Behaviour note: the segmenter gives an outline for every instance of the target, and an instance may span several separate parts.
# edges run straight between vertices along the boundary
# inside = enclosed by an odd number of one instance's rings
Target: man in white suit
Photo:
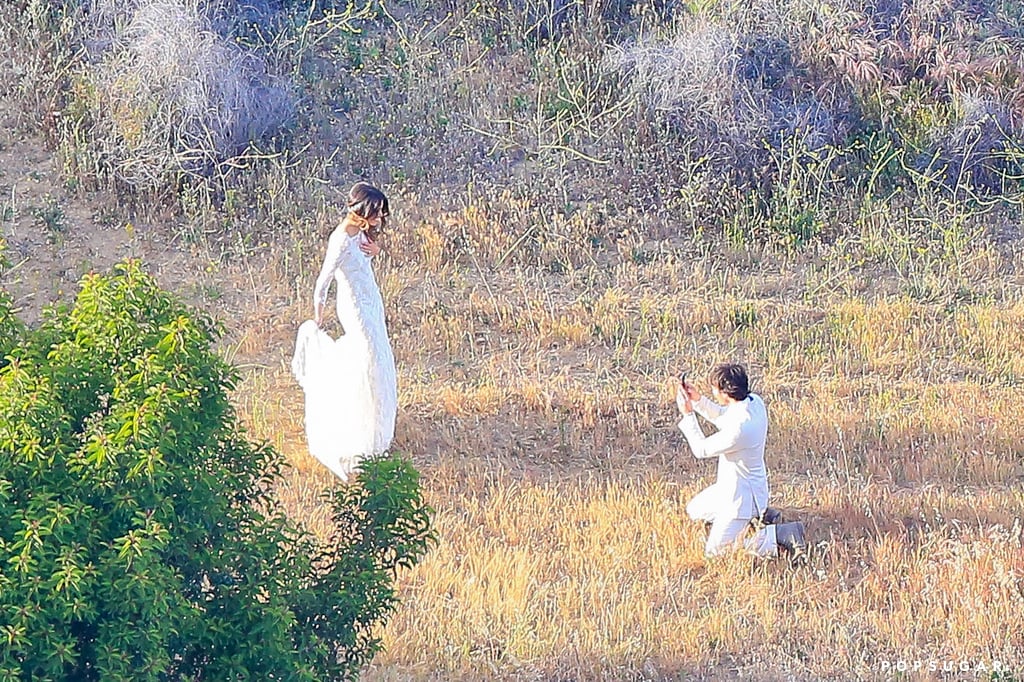
[[[767,520],[769,490],[764,459],[768,422],[767,409],[761,397],[749,391],[749,382],[745,367],[737,364],[723,364],[715,367],[709,376],[714,401],[703,396],[689,383],[677,380],[676,401],[682,415],[679,425],[697,459],[718,458],[717,481],[695,496],[686,507],[690,518],[711,523],[704,554],[711,557],[734,548],[753,519]],[[796,522],[776,525],[770,522],[744,543],[746,548],[760,556],[776,556],[780,547],[797,556],[805,550],[802,523]],[[718,428],[716,433],[706,437],[697,420],[698,413]]]

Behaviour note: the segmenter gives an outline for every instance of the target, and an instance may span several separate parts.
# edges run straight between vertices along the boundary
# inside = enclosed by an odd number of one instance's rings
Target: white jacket
[[[694,404],[695,410],[715,425],[717,432],[710,436],[705,436],[694,413],[686,414],[678,424],[696,458],[718,457],[717,487],[721,500],[716,506],[718,512],[737,519],[754,518],[764,511],[768,504],[769,492],[764,457],[768,423],[766,407],[760,396],[751,393],[746,399],[723,407],[704,397]]]

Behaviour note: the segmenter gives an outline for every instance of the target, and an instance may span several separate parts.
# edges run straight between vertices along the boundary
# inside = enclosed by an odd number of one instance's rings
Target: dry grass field
[[[431,257],[430,227],[415,217],[416,206],[396,200],[400,207],[381,272],[400,369],[401,406],[398,447],[412,454],[423,472],[441,540],[434,553],[402,579],[404,604],[385,632],[388,651],[378,658],[367,679],[852,679],[892,677],[901,661],[924,666],[910,678],[987,678],[992,666],[1021,673],[1024,584],[1020,344],[1024,320],[1018,253],[991,243],[963,255],[959,285],[975,293],[976,301],[914,295],[913,282],[889,270],[844,266],[860,241],[794,259],[755,250],[696,254],[684,244],[645,244],[656,255],[643,265],[616,256],[557,276],[530,268],[498,269],[484,279],[468,259]],[[695,463],[674,427],[675,413],[664,379],[682,367],[699,374],[714,362],[732,359],[748,362],[771,411],[770,465],[775,503],[807,523],[816,548],[808,566],[796,569],[739,556],[709,563],[702,558],[702,529],[685,519],[684,502],[713,478],[712,466]],[[256,434],[276,441],[296,462],[294,487],[283,493],[308,515],[321,474],[303,453],[297,396],[279,359],[278,366],[252,372],[240,400]],[[307,272],[273,271],[294,319],[302,318],[306,298],[288,299],[286,281],[310,282]],[[253,335],[244,344],[259,349],[288,342]]]
[[[400,576],[403,603],[383,634],[387,647],[365,679],[888,679],[907,666],[906,679],[1017,679],[1024,664],[1024,558],[1021,520],[1024,516],[1020,335],[1024,327],[1020,253],[1012,244],[981,242],[935,280],[935,293],[921,297],[914,277],[878,267],[853,267],[864,238],[795,256],[751,248],[701,252],[685,242],[644,243],[652,258],[641,264],[617,254],[558,275],[531,267],[492,267],[501,249],[439,253],[440,228],[430,222],[429,207],[395,196],[396,215],[379,268],[399,367],[401,410],[396,447],[412,455],[435,513],[440,543],[419,567]],[[84,269],[129,252],[145,256],[164,282],[220,316],[229,328],[224,349],[245,375],[235,399],[255,438],[272,441],[294,464],[280,493],[291,512],[316,527],[325,523],[317,498],[332,478],[304,452],[300,393],[287,371],[292,332],[309,313],[309,293],[323,239],[299,230],[286,249],[255,249],[241,262],[225,262],[200,248],[167,251],[135,234],[109,229],[87,264],[80,247],[96,235],[88,219],[70,225],[58,244],[32,239],[31,214],[24,208],[9,228],[25,230],[26,269],[39,259]],[[707,563],[702,556],[702,528],[685,519],[684,502],[713,478],[713,466],[695,462],[674,427],[675,409],[664,380],[681,367],[698,375],[719,360],[746,361],[772,413],[769,459],[775,504],[807,524],[815,548],[807,566],[796,568],[739,555]],[[465,221],[467,242],[486,242],[486,223]],[[27,289],[46,288],[45,272],[35,282],[21,281],[26,308],[36,305]],[[6,175],[17,195],[32,180]],[[972,293],[967,302],[943,291],[953,287]],[[69,197],[66,212],[83,210]]]
[[[439,542],[418,567],[398,575],[402,604],[382,633],[386,649],[364,673],[364,680],[1024,680],[1024,253],[1019,212],[981,211],[955,201],[909,204],[832,193],[830,219],[806,241],[754,215],[726,222],[720,234],[700,220],[715,202],[686,195],[651,203],[600,159],[551,151],[589,138],[588,154],[622,152],[614,167],[640,163],[641,153],[584,127],[620,129],[614,108],[580,119],[569,104],[543,125],[511,121],[499,137],[498,96],[473,98],[501,86],[485,79],[485,41],[457,40],[459,27],[447,24],[432,43],[429,26],[394,38],[429,87],[413,91],[387,114],[350,121],[340,107],[319,128],[337,134],[349,158],[319,169],[346,182],[358,176],[359,152],[380,150],[370,170],[384,168],[394,214],[376,267],[398,365],[400,405],[395,447],[413,458],[433,509]],[[292,463],[278,494],[291,514],[319,532],[327,522],[318,496],[335,481],[305,452],[301,392],[288,373],[294,331],[310,315],[313,283],[339,199],[284,165],[259,175],[260,209],[198,217],[144,206],[125,209],[111,190],[85,192],[64,182],[69,158],[53,154],[9,97],[0,134],[0,199],[10,268],[3,281],[31,321],[43,303],[70,294],[79,275],[127,256],[141,257],[163,284],[225,322],[224,352],[243,373],[234,400],[254,438],[272,442]],[[773,505],[806,524],[813,550],[803,567],[738,554],[708,562],[703,556],[703,526],[686,520],[685,503],[714,477],[714,464],[694,461],[679,431],[667,379],[685,368],[696,379],[721,360],[745,362],[770,412],[768,459]],[[529,185],[522,162],[498,168],[466,139],[487,123],[491,151],[521,145],[537,163]],[[367,76],[348,87],[366,109],[387,62],[365,47]],[[412,130],[388,148],[382,141],[400,129],[460,113],[466,120],[449,135]],[[661,181],[669,152],[654,150],[645,177]],[[543,54],[534,64],[504,63],[505,75],[546,69]],[[583,66],[553,62],[566,90]],[[341,42],[333,57],[354,59]]]

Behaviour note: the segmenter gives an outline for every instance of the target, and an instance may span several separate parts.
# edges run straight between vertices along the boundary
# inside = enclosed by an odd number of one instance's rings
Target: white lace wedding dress
[[[321,306],[326,303],[332,277],[337,285],[337,312],[344,334],[335,340],[312,320],[305,321],[299,328],[291,370],[305,393],[305,424],[309,452],[345,481],[362,459],[386,451],[393,438],[397,407],[397,388],[395,364],[385,325],[383,301],[371,267],[371,259],[361,252],[359,245],[367,239],[361,232],[352,237],[339,227],[330,236],[327,253],[315,286],[314,299]]]

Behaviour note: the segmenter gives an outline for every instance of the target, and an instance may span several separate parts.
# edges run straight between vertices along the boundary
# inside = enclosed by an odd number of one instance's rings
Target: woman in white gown
[[[386,196],[371,184],[359,182],[350,190],[347,215],[330,235],[327,251],[314,290],[314,318],[300,325],[291,369],[305,393],[305,423],[309,452],[345,481],[362,459],[386,451],[393,438],[397,407],[397,388],[395,362],[386,330],[383,301],[370,264],[371,257],[380,252],[378,239],[389,212]],[[345,333],[335,340],[320,327],[332,280],[336,283],[337,317]]]

